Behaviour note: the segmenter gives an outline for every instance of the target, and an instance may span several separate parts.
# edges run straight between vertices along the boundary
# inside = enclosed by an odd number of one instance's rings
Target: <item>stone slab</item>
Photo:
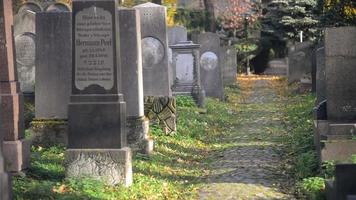
[[[351,156],[356,154],[356,141],[354,140],[327,140],[321,142],[322,149],[321,150],[321,162],[332,160],[340,162],[350,162]]]
[[[133,180],[132,173],[132,164],[131,157],[132,157],[130,148],[126,147],[121,149],[68,149],[65,154],[65,164],[66,172],[66,177],[87,178],[91,178],[96,179],[102,181],[107,184],[112,185],[116,185],[120,184],[128,187],[132,184]]]
[[[9,141],[4,141],[3,144],[3,153],[5,161],[5,165],[6,171],[13,172],[17,172],[21,171],[30,167],[30,155],[31,141],[29,140],[21,139],[23,140]]]
[[[237,68],[237,54],[236,49],[232,46],[225,46],[221,48],[222,62],[223,76],[224,85],[231,85],[236,84]]]
[[[325,53],[327,57],[332,56],[330,57],[339,56],[352,57],[356,57],[356,50],[355,46],[356,42],[356,27],[348,26],[350,27],[347,27],[327,28],[325,34]]]
[[[9,200],[13,199],[12,196],[11,179],[11,178],[7,173],[1,172],[0,173],[0,199],[3,200]]]
[[[137,118],[129,118],[131,117],[127,118],[127,141],[128,145],[134,153],[137,152],[149,155],[153,152],[153,141],[149,136],[149,125],[150,123],[148,119],[143,117]]]
[[[72,69],[72,26],[72,17],[70,12],[42,12],[37,14],[36,20],[37,46],[36,57],[37,55],[36,66],[35,108],[36,106],[35,115],[37,119],[67,119],[69,98],[70,96]]]
[[[168,37],[168,43],[169,45],[173,45],[183,41],[187,41],[188,40],[188,36],[187,29],[183,26],[174,26],[172,27],[168,27],[167,31]]]
[[[168,60],[168,43],[166,21],[166,7],[159,5],[151,3],[146,3],[133,7],[138,10],[139,10],[141,18],[141,35],[143,75],[143,80],[144,96],[173,96],[170,88],[172,82],[171,77],[171,71],[169,67]]]
[[[304,43],[298,44],[293,47],[289,49],[288,56],[288,70],[287,68],[288,83],[299,82],[302,80],[300,79],[305,79],[310,81],[311,84],[312,80],[312,54],[313,44],[310,42],[306,42]]]
[[[323,47],[316,49],[316,88],[317,104],[325,100],[326,100],[326,80],[325,61],[325,48]]]

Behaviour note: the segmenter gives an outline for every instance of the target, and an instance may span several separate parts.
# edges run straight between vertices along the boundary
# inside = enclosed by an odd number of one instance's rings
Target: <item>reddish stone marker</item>
[[[14,50],[12,28],[13,24],[12,1],[10,0],[0,0],[0,85],[1,109],[0,113],[1,117],[0,121],[1,127],[0,131],[2,132],[4,141],[3,144],[3,148],[7,171],[16,172],[21,171],[29,166],[30,150],[30,141],[24,140],[23,102],[23,97],[17,79],[17,71],[14,64]]]

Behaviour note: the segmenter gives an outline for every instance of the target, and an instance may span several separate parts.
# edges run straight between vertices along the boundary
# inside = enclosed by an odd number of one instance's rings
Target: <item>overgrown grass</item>
[[[176,134],[172,136],[164,135],[158,127],[151,127],[151,135],[155,143],[155,152],[149,157],[138,153],[133,159],[134,183],[131,187],[127,188],[120,186],[113,187],[105,185],[95,180],[85,179],[78,180],[65,178],[63,166],[65,147],[57,146],[48,148],[40,147],[32,147],[31,160],[31,167],[27,172],[13,178],[14,192],[14,199],[24,200],[57,199],[151,199],[197,199],[197,189],[208,172],[207,164],[210,162],[209,156],[212,151],[217,149],[216,139],[223,133],[219,131],[229,119],[221,113],[227,112],[227,108],[226,103],[216,100],[208,99],[207,106],[208,114],[200,114],[200,109],[195,106],[193,100],[188,97],[178,97],[177,101],[178,105],[178,129]]]

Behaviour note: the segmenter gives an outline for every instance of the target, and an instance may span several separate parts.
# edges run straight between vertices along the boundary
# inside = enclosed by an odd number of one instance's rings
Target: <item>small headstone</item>
[[[328,119],[331,120],[356,120],[356,80],[355,76],[356,72],[356,31],[356,27],[341,27],[337,28],[327,28],[325,34],[325,48],[326,88],[326,96],[328,103],[327,107]]]
[[[218,98],[222,100],[224,99],[224,91],[223,82],[222,69],[221,65],[222,63],[220,55],[220,40],[217,34],[208,32],[210,33],[202,33],[192,38],[194,42],[201,45],[200,54],[200,59],[199,59],[201,71],[201,79],[203,88],[206,92],[206,96]]]
[[[31,2],[22,5],[19,10],[15,17],[14,30],[15,41],[16,55],[16,64],[18,72],[19,80],[22,92],[29,95],[34,93],[35,88],[35,66],[36,54],[35,56],[36,48],[36,13],[41,12],[42,8],[38,4]]]
[[[69,126],[68,147],[65,156],[66,177],[89,177],[100,180],[111,185],[121,184],[127,186],[132,184],[131,150],[126,145],[126,132],[125,128],[126,116],[126,106],[123,100],[123,95],[119,92],[121,85],[120,54],[120,43],[118,35],[117,7],[118,5],[116,0],[100,0],[94,1],[78,0],[74,0],[72,11],[73,35],[72,42],[73,48],[72,91],[68,111],[68,122]]]
[[[200,45],[192,43],[190,40],[185,42],[180,42],[175,45],[170,46],[173,52],[173,61],[172,65],[174,77],[174,81],[172,89],[174,95],[189,95],[193,97],[198,106],[203,107],[205,99],[205,90],[204,92],[201,85],[200,70],[200,62],[198,61],[200,57],[199,53]]]
[[[119,8],[118,15],[120,35],[121,73],[123,74],[122,79],[122,89],[127,105],[127,134],[128,144],[134,151],[138,151],[149,154],[153,149],[150,149],[152,141],[148,137],[148,130],[149,122],[145,119],[144,112],[143,80],[142,69],[141,37],[140,28],[140,17],[139,12],[135,9]]]
[[[139,10],[140,14],[141,22],[141,35],[143,71],[143,76],[144,96],[171,96],[171,91],[170,87],[171,83],[170,76],[170,70],[168,64],[168,43],[167,38],[166,15],[166,8],[163,6],[151,3],[146,3],[133,7],[138,10]]]
[[[23,102],[23,98],[17,78],[17,72],[14,61],[14,51],[12,29],[13,22],[12,1],[0,0],[0,89],[1,87],[0,96],[1,100],[0,117],[0,124],[2,125],[0,131],[4,135],[3,150],[3,154],[4,154],[6,170],[12,172],[18,172],[30,166],[30,141],[24,139]]]
[[[236,83],[237,69],[237,54],[236,49],[232,46],[223,46],[225,47],[221,47],[221,55],[220,53],[222,60],[221,58],[222,64],[221,64],[223,71],[223,77],[224,85],[232,85]]]
[[[300,43],[293,46],[289,49],[288,56],[288,68],[287,72],[288,78],[288,83],[298,82],[309,83],[311,87],[312,85],[312,54],[313,44],[310,42],[303,42],[305,43]]]
[[[187,34],[188,36],[187,29],[183,26],[175,26],[171,27],[168,27],[168,39],[169,45],[173,45],[178,43],[180,42],[187,41]]]

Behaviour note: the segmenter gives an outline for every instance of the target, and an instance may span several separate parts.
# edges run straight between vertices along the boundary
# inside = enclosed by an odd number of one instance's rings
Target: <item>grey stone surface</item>
[[[19,172],[23,170],[23,169],[27,169],[30,165],[30,157],[31,141],[26,139],[19,139],[21,140],[9,141],[4,141],[3,144],[3,154],[6,162],[6,166],[5,167],[7,172]]]
[[[14,33],[16,53],[16,62],[20,84],[22,92],[27,93],[33,93],[35,89],[35,65],[36,55],[35,57],[36,49],[36,13],[41,12],[42,8],[38,4],[30,2],[31,3],[24,3],[17,13],[14,18]]]
[[[236,83],[237,69],[237,54],[236,49],[232,46],[223,46],[221,49],[221,59],[222,63],[221,64],[223,72],[223,77],[224,85],[232,85]]]
[[[128,145],[132,150],[134,152],[138,152],[144,154],[151,154],[153,151],[153,140],[149,137],[148,132],[149,134],[149,120],[144,117],[137,118],[133,117],[128,117],[127,120],[127,137]]]
[[[326,185],[330,185],[332,187],[327,187],[327,189],[326,193],[330,195],[327,196],[329,200],[351,200],[355,198],[356,192],[356,165],[354,164],[337,164],[335,167],[335,180]]]
[[[354,36],[356,35],[356,28],[354,27],[347,28],[343,27],[339,28],[327,28],[325,35],[325,50],[326,58],[325,62],[326,72],[326,97],[328,101],[327,111],[329,120],[356,120],[356,86],[355,88],[356,82],[355,76],[356,70],[356,52],[355,48],[356,44],[356,40]]]
[[[142,61],[141,48],[141,37],[140,16],[137,10],[133,9],[119,9],[118,13],[120,28],[120,39],[121,57],[122,87],[122,91],[124,95],[127,106],[127,117],[140,117],[144,116],[143,89]]]
[[[64,163],[66,170],[66,177],[85,178],[91,178],[96,179],[102,181],[107,184],[114,185],[121,184],[119,185],[130,186],[132,183],[132,164],[131,157],[132,157],[130,148],[125,148],[119,149],[70,149],[66,151],[65,156],[65,163]]]
[[[323,162],[332,160],[340,162],[350,162],[351,160],[352,155],[356,155],[356,141],[354,140],[345,139],[345,140],[338,139],[336,140],[329,140],[321,141],[321,147],[322,145],[321,154],[321,161]]]
[[[168,30],[168,43],[169,45],[173,45],[178,43],[181,42],[186,41],[188,40],[187,35],[188,35],[187,30],[184,26],[174,26],[172,27],[168,27],[167,32]]]
[[[211,97],[219,98],[220,99],[224,99],[224,92],[222,70],[221,63],[222,63],[220,55],[220,40],[217,34],[212,33],[208,32],[209,33],[202,33],[198,35],[192,37],[194,42],[201,45],[200,54],[201,79],[203,88],[206,92],[206,96]]]
[[[172,69],[174,77],[174,80],[172,88],[174,95],[189,95],[193,97],[198,106],[204,107],[205,96],[205,92],[202,87],[201,83],[200,68],[200,64],[199,60],[200,56],[199,51],[201,46],[190,41],[185,42],[179,42],[175,45],[171,45],[173,59],[172,65]]]
[[[288,78],[288,82],[290,83],[303,81],[312,83],[312,67],[313,61],[312,63],[313,56],[312,58],[313,44],[310,42],[305,42],[303,43],[299,43],[293,46],[289,49],[288,56],[288,68],[287,72]]]
[[[70,12],[71,10],[69,6],[70,5],[68,5],[64,3],[57,2],[52,4],[51,4],[46,7],[46,11],[49,12]]]
[[[316,93],[317,99],[316,103],[318,104],[323,101],[326,100],[326,80],[325,61],[325,48],[323,47],[319,48],[318,48],[316,52]]]
[[[35,108],[35,117],[38,119],[67,119],[68,107],[70,94],[72,69],[72,45],[71,41],[72,33],[72,29],[71,25],[72,21],[70,12],[42,12],[37,14],[36,21],[37,26],[36,27],[37,36],[36,67]]]
[[[143,71],[143,78],[144,96],[170,96],[172,95],[170,87],[171,85],[171,76],[170,69],[168,63],[168,43],[166,21],[166,7],[151,3],[146,3],[133,7],[138,10],[139,10],[141,19],[141,35]]]

